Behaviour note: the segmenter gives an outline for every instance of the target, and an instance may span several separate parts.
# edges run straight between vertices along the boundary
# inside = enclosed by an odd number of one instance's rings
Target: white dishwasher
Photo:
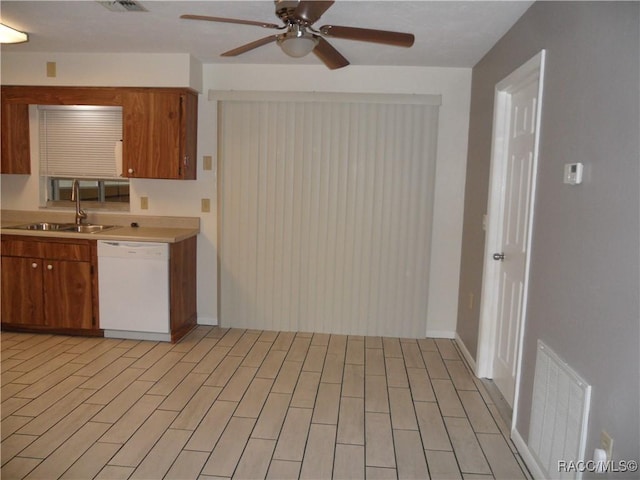
[[[155,340],[160,341],[170,341],[169,304],[169,243],[113,241],[102,240],[98,242],[98,268],[100,327],[104,330],[105,337]]]

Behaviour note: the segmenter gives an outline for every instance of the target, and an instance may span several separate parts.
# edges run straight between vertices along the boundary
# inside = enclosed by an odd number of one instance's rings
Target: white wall
[[[144,214],[157,215],[201,216],[201,233],[198,244],[198,310],[200,323],[211,323],[217,320],[217,279],[216,180],[215,171],[202,171],[202,155],[213,155],[216,159],[217,114],[215,102],[206,101],[207,90],[329,91],[336,92],[442,94],[442,105],[440,110],[433,225],[432,265],[430,275],[429,308],[426,335],[453,337],[456,327],[459,271],[471,80],[471,69],[411,67],[367,67],[351,66],[333,72],[322,66],[228,65],[208,64],[203,66],[199,112],[198,147],[198,181],[132,180],[132,213],[139,214],[139,196],[149,196],[149,208]],[[194,73],[199,71],[197,64],[190,56],[128,54],[124,55],[46,54],[2,54],[2,84],[9,84],[190,86],[198,88]],[[31,177],[4,175],[2,179],[2,209],[37,209],[37,187]],[[58,61],[58,76],[54,84],[45,75],[45,61]],[[211,213],[200,213],[200,198],[212,198]],[[98,68],[102,63],[128,66],[117,70]],[[67,69],[79,76],[66,74]],[[164,70],[159,65],[168,65]]]

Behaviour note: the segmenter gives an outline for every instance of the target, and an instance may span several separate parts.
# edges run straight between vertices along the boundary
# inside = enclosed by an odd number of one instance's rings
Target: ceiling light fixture
[[[0,23],[0,43],[4,44],[7,43],[19,43],[28,41],[28,35],[25,33],[12,28],[4,24]]]
[[[318,43],[318,38],[308,32],[301,26],[296,24],[292,24],[287,32],[279,36],[277,41],[282,50],[288,55],[296,58],[303,57],[312,52]]]

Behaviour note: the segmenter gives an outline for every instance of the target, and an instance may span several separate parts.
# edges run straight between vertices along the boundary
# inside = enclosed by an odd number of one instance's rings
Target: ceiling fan
[[[378,43],[396,46],[409,47],[414,44],[414,34],[344,26],[325,25],[317,29],[312,26],[334,3],[334,1],[312,0],[274,0],[275,6],[275,15],[282,21],[283,25],[271,23],[247,20],[187,14],[181,15],[181,19],[197,20],[258,26],[264,28],[280,30],[284,32],[262,38],[223,53],[220,56],[236,56],[275,41],[287,55],[294,57],[303,57],[312,51],[328,68],[333,69],[341,68],[349,65],[349,61],[336,50],[324,37],[329,37]]]

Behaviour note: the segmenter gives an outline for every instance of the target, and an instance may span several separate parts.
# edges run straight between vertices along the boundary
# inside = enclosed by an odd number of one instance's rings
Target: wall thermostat
[[[572,163],[570,164],[565,164],[564,169],[564,184],[575,185],[582,183],[583,173],[583,163]]]

